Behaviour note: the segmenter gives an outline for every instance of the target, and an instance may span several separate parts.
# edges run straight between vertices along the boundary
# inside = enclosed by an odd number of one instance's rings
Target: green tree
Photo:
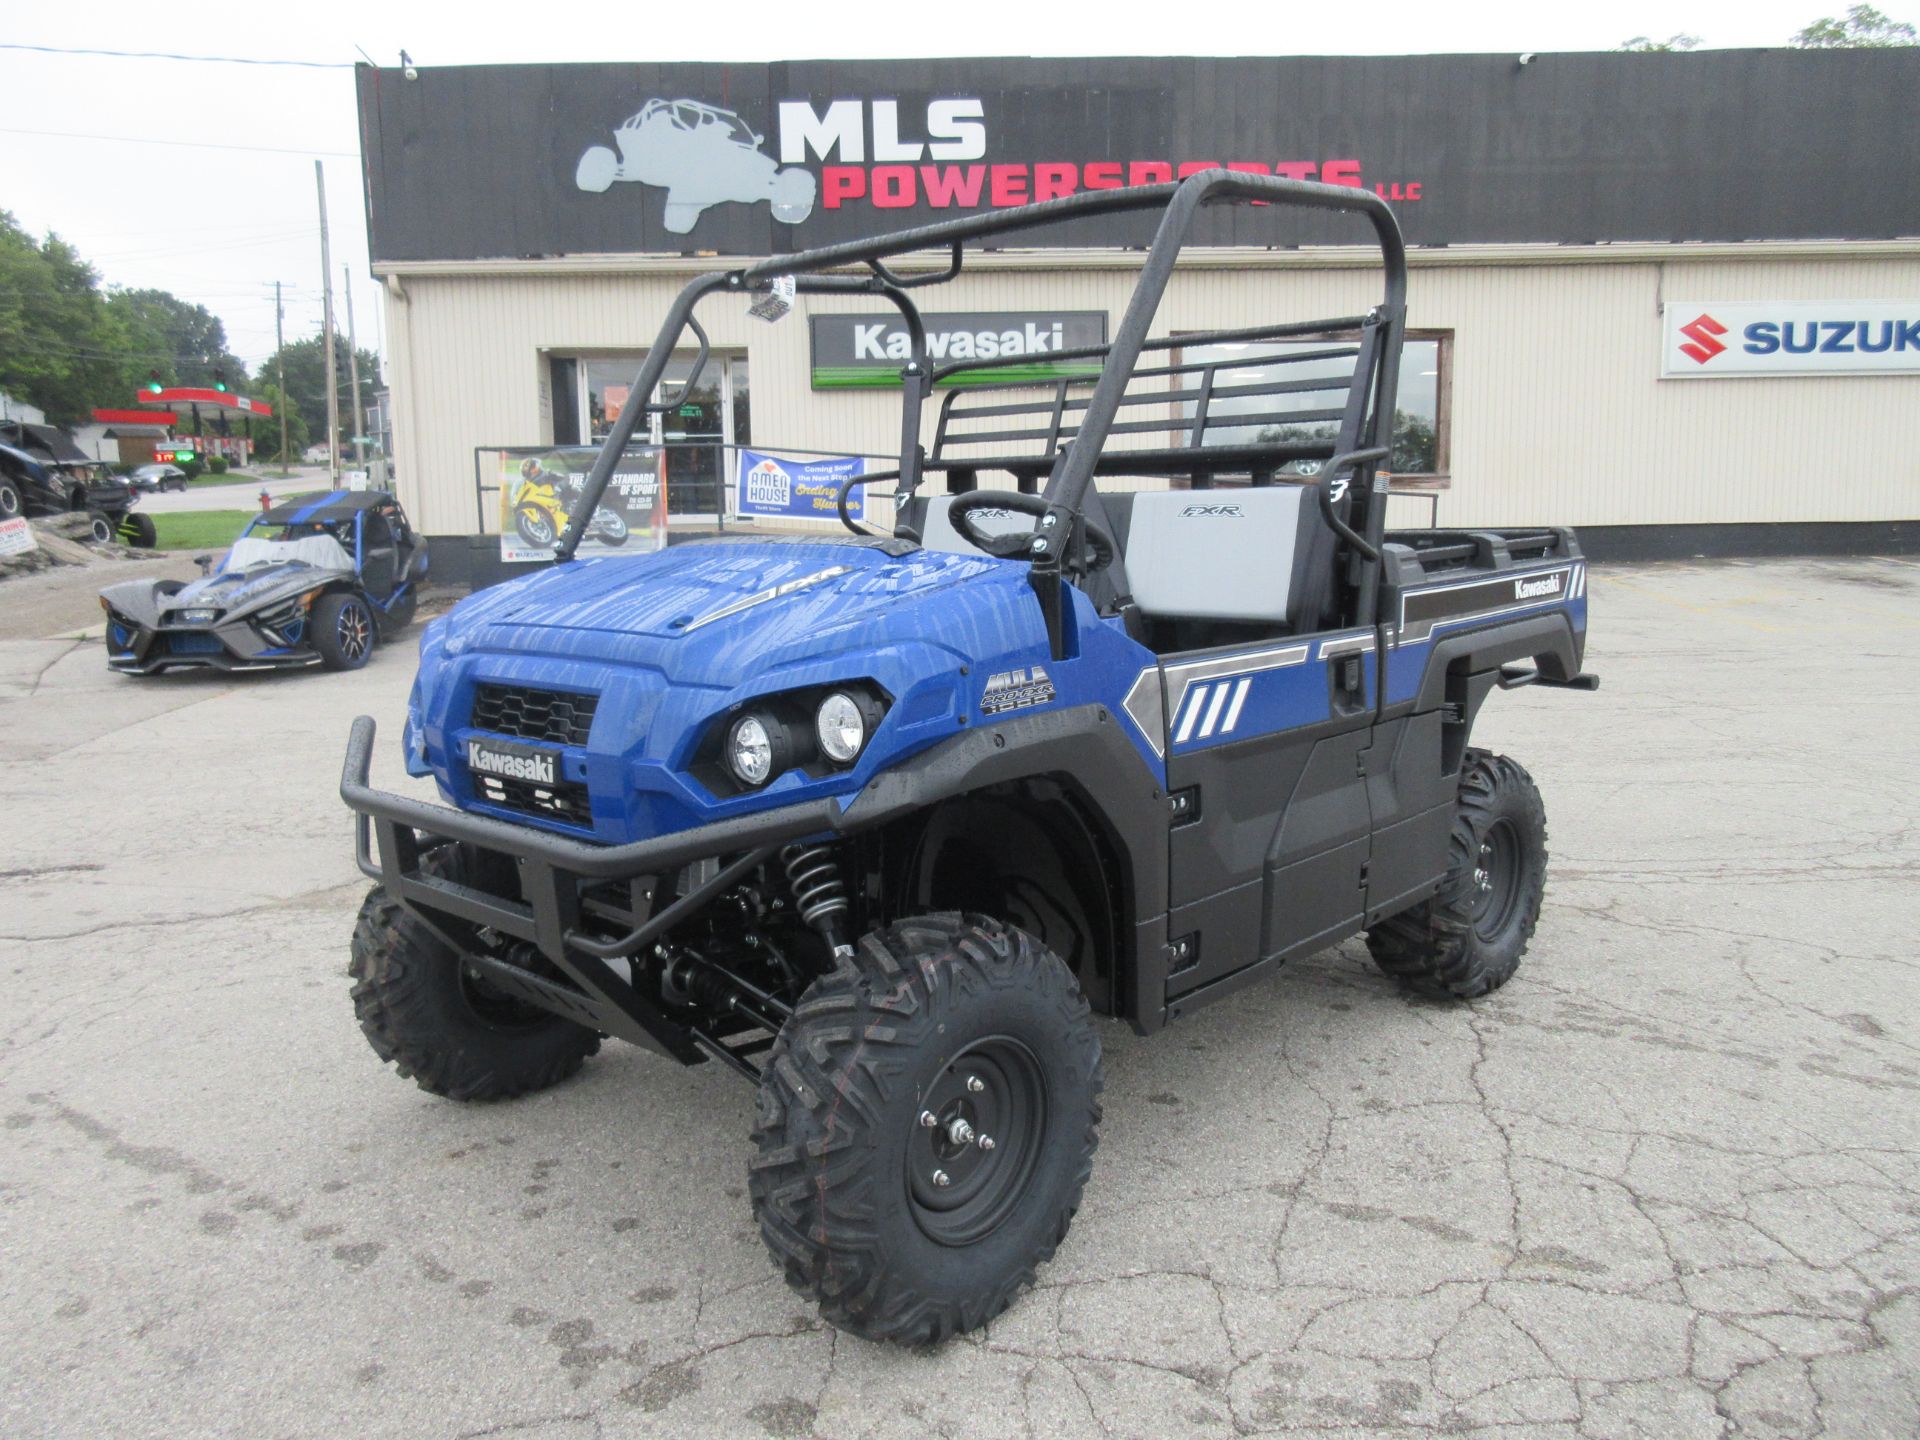
[[[223,373],[230,386],[240,392],[246,380],[246,365],[230,352],[223,322],[201,305],[190,303],[160,289],[119,290],[107,295],[106,306],[133,338],[137,348],[153,358],[147,368],[160,370],[163,381],[210,388],[217,373]]]
[[[82,422],[93,405],[130,394],[135,366],[130,357],[132,339],[123,323],[107,310],[94,269],[65,241],[51,233],[41,242],[26,233],[10,212],[0,211],[0,388],[45,411],[53,424]]]
[[[280,390],[263,372],[262,377],[250,382],[247,391],[250,398],[272,408],[272,418],[249,419],[246,423],[253,444],[256,464],[278,463],[281,431],[279,418],[284,412],[288,419],[288,443],[291,456],[296,460],[312,439],[307,424],[297,405],[288,407]]]
[[[1655,40],[1643,35],[1630,38],[1615,48],[1619,52],[1644,53],[1667,53],[1692,51],[1701,43],[1700,37],[1684,33],[1677,33],[1664,40]]]
[[[324,339],[317,334],[285,345],[281,351],[262,362],[258,372],[264,380],[279,376],[278,366],[284,362],[286,394],[314,444],[325,438],[327,418]],[[353,434],[366,432],[353,427],[358,423],[353,417],[347,340],[336,333],[335,340],[338,391],[343,453]],[[370,404],[373,392],[381,386],[377,355],[362,348],[358,353],[362,404]]]
[[[1790,43],[1797,48],[1880,48],[1912,46],[1920,42],[1913,24],[1892,20],[1870,5],[1858,4],[1849,8],[1841,18],[1821,17],[1793,36]]]

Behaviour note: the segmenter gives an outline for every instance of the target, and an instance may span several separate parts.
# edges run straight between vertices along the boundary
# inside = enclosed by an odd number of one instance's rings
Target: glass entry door
[[[651,402],[668,407],[648,415],[644,433],[649,443],[667,446],[665,460],[670,514],[676,517],[714,516],[721,511],[735,456],[728,446],[751,443],[747,356],[710,355],[698,383],[689,391],[687,384],[695,356],[675,354]],[[632,381],[645,355],[625,355],[617,357],[587,357],[578,361],[583,381],[578,385],[579,431],[593,443],[603,441],[629,401]]]
[[[710,359],[696,385],[687,387],[694,359],[676,356],[667,368],[661,387],[662,401],[671,407],[652,416],[654,440],[668,446],[665,457],[669,514],[715,514],[723,507],[727,454],[724,448],[730,433],[728,414],[730,395],[725,363]]]

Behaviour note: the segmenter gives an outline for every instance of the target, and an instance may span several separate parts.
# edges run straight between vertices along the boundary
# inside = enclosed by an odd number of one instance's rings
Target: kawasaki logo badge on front
[[[1516,600],[1550,597],[1560,595],[1564,581],[1564,573],[1557,573],[1533,580],[1517,579],[1514,583],[1514,596]]]
[[[476,773],[550,786],[557,780],[557,757],[553,752],[492,747],[477,739],[469,739],[467,747],[468,768]]]

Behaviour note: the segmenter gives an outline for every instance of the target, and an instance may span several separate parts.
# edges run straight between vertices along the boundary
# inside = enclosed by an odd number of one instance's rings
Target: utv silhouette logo
[[[813,212],[817,183],[813,173],[797,167],[782,168],[760,148],[765,138],[751,129],[737,113],[688,99],[653,99],[613,130],[614,148],[596,144],[580,155],[574,179],[579,190],[603,194],[617,181],[631,181],[667,190],[664,227],[676,236],[690,232],[708,208],[724,203],[769,203],[774,218],[789,225],[804,222]]]
[[[1680,328],[1680,333],[1688,337],[1690,343],[1684,343],[1679,346],[1680,351],[1703,366],[1728,348],[1717,337],[1727,334],[1727,328],[1705,313]]]

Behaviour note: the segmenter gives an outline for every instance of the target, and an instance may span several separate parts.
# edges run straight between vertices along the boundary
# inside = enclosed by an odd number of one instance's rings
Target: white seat
[[[948,512],[960,496],[950,495],[926,496],[921,545],[928,550],[978,556],[984,553],[968,541],[953,525]],[[1034,528],[1035,519],[1031,516],[996,507],[973,511],[973,524],[981,533],[995,537],[1005,534],[1026,534]]]
[[[1294,621],[1295,591],[1306,554],[1307,536],[1302,527],[1321,524],[1318,514],[1308,512],[1316,497],[1310,487],[1278,486],[1246,489],[1145,492],[1135,495],[1124,556],[1133,599],[1148,618],[1223,620],[1287,625]]]

